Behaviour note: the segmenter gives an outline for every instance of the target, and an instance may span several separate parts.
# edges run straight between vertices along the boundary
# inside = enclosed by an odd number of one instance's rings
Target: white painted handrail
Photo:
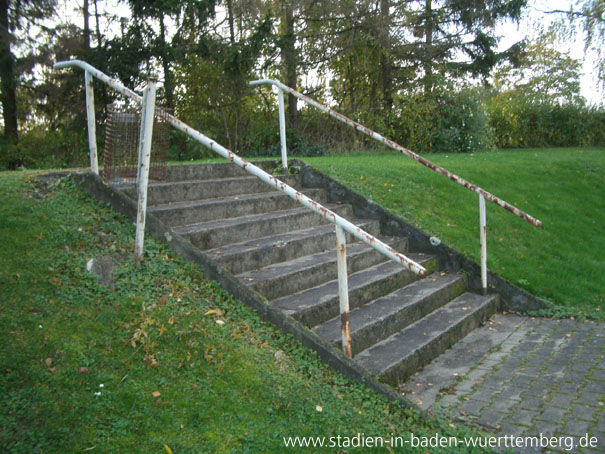
[[[337,233],[337,244],[340,250],[346,251],[346,248],[342,248],[346,232],[373,248],[391,260],[403,266],[413,273],[422,276],[427,275],[427,270],[415,261],[398,252],[372,235],[273,176],[239,156],[173,116],[167,113],[167,120],[172,126],[193,138],[224,158],[228,159],[238,166],[302,204],[335,225]],[[142,103],[142,97],[122,85],[116,80],[111,78],[85,62],[78,60],[57,62],[53,67],[60,69],[71,67],[78,67],[89,73],[124,95],[140,104]],[[347,356],[351,357],[350,336],[348,318],[348,292],[344,302],[342,297],[347,288],[346,260],[338,258],[339,274],[339,293],[341,297],[341,308],[346,306],[346,313],[341,315],[343,321],[343,340],[348,339],[348,345],[343,341],[343,348]]]
[[[483,293],[487,293],[487,242],[486,219],[485,198],[537,227],[541,226],[542,222],[507,202],[428,160],[406,148],[334,110],[312,99],[276,80],[268,79],[250,81],[250,86],[273,85],[278,89],[282,166],[287,170],[287,155],[284,108],[283,103],[283,93],[287,92],[299,99],[323,112],[395,150],[413,159],[423,165],[445,176],[451,180],[478,194],[480,203],[480,232],[481,254],[481,277]]]

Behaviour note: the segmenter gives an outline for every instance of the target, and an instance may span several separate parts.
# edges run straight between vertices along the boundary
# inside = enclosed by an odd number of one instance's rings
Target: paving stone
[[[605,382],[598,381],[594,381],[589,379],[588,383],[583,387],[581,391],[584,393],[585,392],[589,392],[603,394],[605,393]]]
[[[585,390],[582,390],[581,396],[575,401],[579,404],[588,405],[598,407],[602,405],[598,404],[603,397],[603,393],[596,393]]]
[[[589,422],[574,418],[570,418],[565,424],[561,432],[570,435],[580,437],[587,434],[591,423]]]
[[[598,410],[598,408],[590,406],[579,404],[573,404],[570,409],[570,413],[571,417],[576,418],[587,421],[593,421],[595,414]]]
[[[582,384],[578,382],[571,382],[567,381],[567,377],[566,376],[563,380],[558,383],[557,391],[563,393],[565,393],[577,395]]]
[[[488,427],[500,426],[499,433],[527,436],[554,435],[581,437],[588,433],[595,433],[605,446],[605,401],[598,402],[605,398],[605,323],[580,323],[570,320],[524,319],[520,316],[499,348],[494,348],[475,366],[468,366],[470,372],[451,385],[453,393],[439,399],[438,408],[443,408],[451,415],[460,415],[462,419],[475,421]],[[591,451],[578,449],[571,452],[597,452],[605,453],[605,449]],[[516,450],[514,452],[541,452],[530,448],[526,451]],[[570,452],[557,447],[553,452]],[[459,362],[464,357],[459,354],[454,359]],[[499,320],[507,321],[506,316],[498,315]],[[505,323],[498,328],[504,329]]]
[[[532,382],[534,379],[534,377],[527,375],[519,373],[518,373],[514,375],[510,381],[510,387],[528,388],[530,387]]]
[[[518,402],[514,400],[508,398],[501,394],[496,396],[495,396],[493,401],[491,405],[486,409],[489,409],[500,412],[507,413],[513,408],[517,406]]]
[[[519,405],[523,408],[534,411],[541,411],[541,410],[545,404],[545,400],[544,398],[529,392],[526,392],[520,395],[522,399]]]
[[[572,402],[577,399],[577,395],[571,394],[566,394],[558,392],[553,393],[549,404],[553,406],[565,409],[569,409]]]
[[[518,408],[511,413],[509,417],[510,422],[528,427],[533,427],[535,419],[539,414],[537,411],[530,410]]]
[[[471,399],[476,400],[480,400],[486,402],[491,402],[493,397],[497,392],[490,388],[486,387],[483,385],[479,385],[475,388],[475,392],[470,395]]]
[[[479,415],[482,409],[490,404],[487,402],[476,400],[467,400],[457,409],[459,414],[465,413],[473,415]]]
[[[541,435],[546,436],[551,436],[555,434],[559,428],[559,425],[555,425],[551,422],[547,422],[538,420],[536,420],[534,424],[534,435],[537,436]],[[562,427],[562,421],[561,424]]]
[[[535,419],[548,422],[552,422],[553,424],[557,424],[561,422],[566,414],[570,411],[567,409],[558,408],[553,406],[549,406]]]

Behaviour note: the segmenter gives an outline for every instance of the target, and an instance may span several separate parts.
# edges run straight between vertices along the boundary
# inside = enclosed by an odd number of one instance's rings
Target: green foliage
[[[395,104],[392,133],[388,136],[417,152],[447,152],[451,153],[462,152],[472,152],[493,149],[492,133],[485,108],[476,91],[469,89],[456,90],[449,86],[436,86],[430,94],[416,93],[406,96],[396,97]]]
[[[0,173],[0,203],[4,209],[0,221],[0,236],[11,239],[0,250],[0,441],[4,453],[42,452],[213,453],[284,453],[283,436],[373,435],[428,436],[438,432],[449,437],[475,434],[461,425],[430,418],[395,404],[332,371],[292,337],[261,321],[257,314],[226,293],[217,283],[204,279],[198,268],[172,253],[151,238],[145,238],[145,259],[138,269],[131,259],[134,229],[131,222],[83,194],[66,179],[50,189],[23,178],[33,173]],[[110,253],[121,261],[115,273],[115,291],[111,291],[85,270],[88,259]],[[388,452],[380,448],[363,452]]]
[[[0,156],[0,171],[11,167],[10,162],[20,162],[20,166],[26,168],[60,168],[81,167],[89,165],[88,139],[86,130],[74,131],[62,125],[60,128],[50,131],[46,127],[40,126],[35,127],[21,134],[21,138],[18,145],[4,143],[0,142],[1,151]]]
[[[494,131],[496,147],[503,148],[566,146],[596,146],[605,144],[605,112],[603,108],[585,106],[581,104],[559,104],[546,100],[537,102],[527,98],[522,92],[506,92],[493,97],[488,104],[490,124]]]

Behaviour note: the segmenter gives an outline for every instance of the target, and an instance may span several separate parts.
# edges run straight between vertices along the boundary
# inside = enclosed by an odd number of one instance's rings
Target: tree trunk
[[[8,11],[8,0],[0,0],[0,87],[2,94],[1,102],[2,102],[4,126],[4,137],[15,143],[18,139],[17,111],[16,92],[16,86],[14,62],[14,56],[12,53],[10,44],[11,36],[9,28]]]
[[[164,18],[163,13],[160,17],[160,44],[162,47],[160,52],[164,76],[164,86],[166,97],[166,108],[171,109],[174,107],[173,94],[174,89],[173,76],[170,66],[170,62],[168,56],[168,48],[166,42]]]
[[[285,84],[294,89],[297,89],[297,59],[295,45],[296,38],[294,31],[294,17],[293,13],[292,0],[282,0],[282,7],[283,11],[282,22],[282,41],[281,54],[285,79]],[[293,94],[288,94],[288,114],[290,127],[296,130],[298,123],[297,99]]]
[[[83,14],[83,22],[84,30],[83,34],[85,55],[87,55],[90,48],[90,37],[91,35],[89,21],[90,16],[89,9],[89,4],[88,0],[83,0],[83,9],[82,7]]]
[[[380,17],[379,26],[382,28],[379,30],[380,42],[382,49],[380,60],[381,80],[383,100],[383,107],[387,112],[387,113],[391,111],[393,103],[392,84],[392,65],[390,55],[390,4],[389,0],[380,0]]]
[[[433,67],[432,63],[433,53],[433,28],[432,5],[432,0],[425,0],[425,41],[424,64],[424,79],[423,83],[424,87],[424,93],[428,94],[432,91],[433,83]]]
[[[235,101],[234,141],[233,146],[236,151],[239,146],[239,140],[241,116],[241,101],[242,97],[241,88],[241,74],[239,66],[239,59],[235,67],[237,73],[233,75],[234,93]],[[233,7],[233,0],[227,0],[227,6],[228,20],[230,35],[230,45],[233,52],[237,52],[235,34],[235,27],[234,23],[235,21]]]

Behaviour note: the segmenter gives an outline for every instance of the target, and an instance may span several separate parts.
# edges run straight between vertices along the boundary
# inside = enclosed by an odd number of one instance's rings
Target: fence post
[[[138,204],[135,243],[135,263],[138,264],[142,260],[143,252],[145,222],[147,202],[147,193],[151,150],[151,146],[155,109],[156,81],[150,78],[143,94],[143,98],[141,108],[141,126],[138,155],[137,182]]]
[[[487,294],[487,242],[486,219],[486,212],[485,199],[483,195],[479,193],[480,221],[480,233],[481,255],[481,275],[482,291],[484,295]]]
[[[288,168],[287,155],[286,132],[285,115],[284,99],[284,95],[283,90],[277,86],[278,90],[279,121],[280,132],[281,150],[282,166],[284,173],[287,173]]]
[[[344,229],[338,225],[335,224],[337,244],[337,258],[338,284],[340,307],[342,342],[343,352],[348,358],[352,358],[350,327],[349,298],[348,289],[347,264],[346,259],[346,238]]]
[[[96,125],[94,103],[93,78],[89,71],[85,71],[85,86],[86,100],[87,118],[88,130],[89,152],[91,171],[95,174],[99,175],[96,137]]]

